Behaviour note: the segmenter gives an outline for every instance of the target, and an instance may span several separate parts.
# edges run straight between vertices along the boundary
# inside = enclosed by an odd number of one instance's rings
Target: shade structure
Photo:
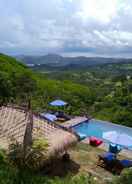
[[[115,131],[110,131],[108,132],[104,132],[103,134],[103,138],[115,144],[122,145],[120,146],[127,147],[132,147],[132,137],[128,136],[128,135],[123,133],[119,133]]]
[[[60,100],[55,100],[51,102],[50,105],[53,106],[66,106],[68,103],[64,101]]]
[[[47,120],[51,122],[58,120],[56,119],[58,118],[54,115],[49,113],[41,113],[41,116],[45,118]]]
[[[32,114],[32,111],[27,111],[27,109],[22,107],[20,107],[14,104],[8,104],[8,106],[1,106],[0,111],[0,119],[1,133],[0,138],[1,148],[7,151],[9,150],[9,147],[12,143],[11,138],[13,138],[13,143],[19,143],[24,149],[25,145],[31,146],[31,144],[34,140],[38,139],[42,139],[48,143],[48,146],[45,153],[45,157],[42,163],[50,159],[50,161],[54,158],[58,159],[58,155],[60,157],[66,152],[68,148],[72,146],[78,142],[78,137],[73,133],[69,130],[65,130],[60,126],[53,123],[49,123],[46,119],[40,118],[39,114]],[[40,163],[40,157],[36,157],[36,163]],[[43,154],[43,150],[41,153]],[[6,116],[2,116],[5,115],[6,113]],[[13,120],[15,119],[16,121]],[[42,164],[41,167],[42,169]],[[38,165],[39,168],[39,164]]]

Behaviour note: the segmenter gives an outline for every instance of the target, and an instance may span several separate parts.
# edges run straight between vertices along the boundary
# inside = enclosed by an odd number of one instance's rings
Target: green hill
[[[20,82],[19,80],[23,78],[21,77],[27,76],[27,78],[32,78],[32,72],[29,70],[22,64],[18,62],[13,58],[3,54],[0,54],[0,88],[0,101],[2,102],[6,102],[14,98],[15,101],[15,97],[20,96],[16,93],[18,92],[19,94],[20,90],[19,88],[23,89],[21,90],[22,94],[24,92],[23,90],[24,86],[21,84],[18,83]],[[24,83],[27,81],[23,81]]]
[[[20,63],[15,59],[6,55],[2,54],[0,54],[0,84],[1,82],[0,89],[0,99],[1,103],[10,101],[16,103],[26,103],[29,98],[30,97],[32,104],[33,109],[39,111],[49,108],[48,104],[52,99],[57,98],[61,98],[67,101],[72,105],[66,110],[70,113],[78,114],[81,112],[83,112],[87,103],[87,109],[90,105],[94,97],[93,92],[92,94],[90,90],[88,87],[68,81],[50,80],[43,77],[39,74],[33,72],[24,65]]]
[[[16,59],[6,55],[2,54],[0,54],[0,70],[4,70],[9,72],[10,70],[12,73],[13,69],[14,71],[17,70],[15,71],[20,70],[23,68],[24,70],[26,67],[21,63],[16,61]]]

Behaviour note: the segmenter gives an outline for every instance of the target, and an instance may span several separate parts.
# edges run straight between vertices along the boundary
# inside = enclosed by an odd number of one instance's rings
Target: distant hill
[[[123,63],[132,62],[132,59],[117,58],[113,58],[95,57],[86,57],[82,56],[76,57],[65,57],[55,54],[47,54],[49,55],[39,56],[17,56],[16,58],[25,64],[32,66],[35,65],[43,65],[44,69],[46,67],[66,67],[71,68],[76,67],[74,68],[82,67],[98,65],[102,64],[113,63]]]
[[[25,55],[17,56],[16,58],[26,64],[55,64],[59,63],[60,64],[64,58],[61,56],[54,54],[47,54],[49,55],[41,56],[23,56]]]

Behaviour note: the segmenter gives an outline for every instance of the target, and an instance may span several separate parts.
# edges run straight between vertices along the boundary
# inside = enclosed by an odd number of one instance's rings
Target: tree
[[[12,95],[12,84],[7,73],[5,72],[0,71],[0,101],[4,101],[3,102],[7,101],[7,99],[9,99]]]
[[[30,72],[25,71],[25,72],[20,73],[16,74],[15,78],[16,78],[14,82],[15,84],[14,83],[15,87],[15,91],[16,95],[20,96],[22,99],[26,99],[27,100],[32,96],[33,96],[34,93],[37,87],[37,85],[36,81],[32,76]]]

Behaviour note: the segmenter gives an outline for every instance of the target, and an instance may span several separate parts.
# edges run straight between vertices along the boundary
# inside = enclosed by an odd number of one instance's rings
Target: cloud
[[[1,24],[0,25],[0,52],[3,52],[11,54],[44,54],[48,52],[54,52],[66,54],[77,54],[86,55],[90,54],[95,55],[118,56],[131,57],[132,39],[132,26],[131,22],[132,18],[132,0],[112,0],[108,1],[104,0],[48,0],[50,1],[42,0],[22,0],[24,1],[16,0],[11,1],[9,0],[1,0],[0,9]]]

